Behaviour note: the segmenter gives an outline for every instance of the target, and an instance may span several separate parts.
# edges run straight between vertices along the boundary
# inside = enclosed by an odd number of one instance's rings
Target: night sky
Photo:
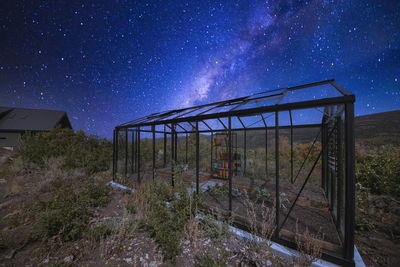
[[[74,128],[103,137],[111,137],[115,125],[155,112],[222,100],[267,90],[334,78],[337,82],[356,94],[356,115],[400,109],[400,1],[368,1],[364,0],[344,1],[154,1],[32,1],[5,0],[0,2],[0,106],[9,106],[66,110]]]

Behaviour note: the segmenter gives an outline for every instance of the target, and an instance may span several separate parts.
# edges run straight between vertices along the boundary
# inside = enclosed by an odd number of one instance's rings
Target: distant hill
[[[387,112],[378,113],[367,115],[359,116],[355,118],[355,132],[356,138],[365,138],[388,137],[400,137],[400,110]]]
[[[360,116],[355,117],[355,131],[356,143],[360,143],[372,145],[395,144],[400,145],[400,110],[393,111]],[[293,130],[294,139],[294,143],[307,143],[312,142],[319,131],[319,128],[298,128]],[[265,147],[265,130],[249,130],[247,133],[247,147],[253,149],[257,147]],[[273,147],[275,131],[271,129],[272,130],[268,130],[268,138],[269,146]],[[243,131],[241,131],[236,133],[237,137],[237,145],[242,148],[243,144]],[[287,137],[288,142],[290,139],[290,129],[280,129],[280,137]],[[201,138],[207,142],[211,142],[209,135],[201,135]],[[185,138],[181,137],[179,142],[184,144]]]
[[[363,142],[367,140],[371,144],[379,145],[393,143],[400,144],[400,110],[393,111],[366,115],[355,117],[355,132],[356,142]],[[294,135],[294,143],[305,143],[313,141],[319,130],[318,128],[304,128],[302,129],[294,129],[293,133]],[[265,130],[260,131],[249,131],[247,134],[247,139],[248,147],[252,148],[265,145]],[[281,129],[280,136],[290,137],[290,131]],[[269,138],[269,142],[274,142],[274,130],[268,131]],[[243,145],[241,141],[243,138],[241,133],[238,133],[238,142],[239,146]]]

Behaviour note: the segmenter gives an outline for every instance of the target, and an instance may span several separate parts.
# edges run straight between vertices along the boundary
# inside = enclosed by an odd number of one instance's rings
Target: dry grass
[[[296,230],[295,241],[297,245],[297,249],[301,256],[297,260],[297,264],[300,266],[311,266],[312,263],[321,258],[322,252],[321,243],[318,241],[323,239],[323,235],[319,232],[315,234],[310,233],[307,227],[304,233],[300,234],[298,228],[298,222],[296,222]]]
[[[202,239],[202,234],[200,230],[200,223],[199,218],[198,218],[190,212],[190,217],[188,222],[187,223],[184,228],[184,232],[185,238],[189,241],[194,252],[197,252],[202,246],[202,242],[201,237]],[[189,198],[190,211],[192,209],[193,201],[193,199],[191,195]],[[195,203],[195,210],[194,214],[198,214],[198,210],[197,203]]]
[[[249,197],[246,191],[244,191],[245,203],[247,213],[247,217],[250,223],[250,228],[252,236],[252,239],[249,243],[245,255],[243,255],[245,262],[253,263],[257,266],[264,266],[271,264],[274,266],[287,266],[291,263],[286,262],[274,254],[271,247],[272,243],[269,241],[275,232],[275,205],[271,208],[266,206],[263,201],[260,206],[257,206]]]

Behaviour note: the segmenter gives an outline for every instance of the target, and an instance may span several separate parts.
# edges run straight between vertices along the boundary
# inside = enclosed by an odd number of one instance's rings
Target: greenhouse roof
[[[214,119],[233,116],[239,118],[256,114],[280,111],[312,108],[321,106],[342,104],[348,102],[355,102],[355,96],[332,79],[293,87],[270,90],[238,98],[222,101],[196,106],[155,113],[117,126],[116,128],[128,128],[157,125],[163,125],[171,123],[191,122],[202,121],[209,119]]]

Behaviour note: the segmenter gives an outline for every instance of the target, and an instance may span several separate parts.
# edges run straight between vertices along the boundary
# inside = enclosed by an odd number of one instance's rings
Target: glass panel
[[[285,95],[280,103],[280,104],[300,102],[305,101],[314,100],[333,97],[337,97],[342,96],[332,85],[328,84],[323,84],[325,85],[321,85],[300,89],[286,92]]]

